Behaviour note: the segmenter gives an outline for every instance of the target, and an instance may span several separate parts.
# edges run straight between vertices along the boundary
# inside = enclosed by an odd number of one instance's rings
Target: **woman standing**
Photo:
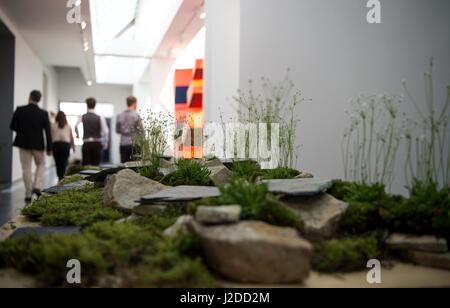
[[[59,180],[63,179],[68,165],[68,161],[70,156],[70,151],[71,147],[75,152],[75,147],[74,140],[71,127],[68,123],[65,113],[60,111],[56,116],[55,122],[52,126],[53,149],[53,153]]]

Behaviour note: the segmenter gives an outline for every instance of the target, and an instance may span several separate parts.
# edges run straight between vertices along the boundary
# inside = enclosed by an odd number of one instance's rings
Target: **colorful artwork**
[[[203,158],[203,147],[202,143],[203,137],[203,97],[204,89],[203,70],[204,60],[197,60],[193,69],[181,69],[175,71],[175,113],[178,135],[175,141],[176,150],[179,156],[185,158]]]

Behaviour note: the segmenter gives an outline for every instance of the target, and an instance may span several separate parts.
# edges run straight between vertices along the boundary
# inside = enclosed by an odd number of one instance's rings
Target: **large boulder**
[[[203,226],[194,221],[189,224],[190,230],[200,238],[206,261],[212,269],[226,278],[238,282],[272,284],[299,283],[309,276],[312,250],[311,244],[300,237],[295,229],[275,227],[263,222],[251,221],[241,222],[233,225]]]
[[[386,245],[388,249],[395,250],[412,250],[426,252],[446,253],[448,249],[446,239],[442,238],[438,238],[434,236],[420,236],[410,235],[406,234],[394,233],[386,240]]]
[[[283,200],[286,205],[299,214],[303,223],[303,229],[306,238],[313,240],[328,239],[334,236],[337,231],[341,217],[345,213],[348,208],[348,204],[339,200],[328,194],[323,193],[319,195],[311,197],[301,197],[287,198]]]
[[[241,205],[227,205],[225,206],[199,206],[196,211],[195,217],[196,221],[200,222],[200,223],[209,225],[220,224],[227,224],[239,222],[241,213]]]
[[[103,202],[104,206],[116,208],[130,212],[137,205],[136,202],[143,196],[159,192],[168,188],[168,187],[154,181],[141,176],[135,172],[129,169],[124,169],[110,178],[105,187],[103,193]]]

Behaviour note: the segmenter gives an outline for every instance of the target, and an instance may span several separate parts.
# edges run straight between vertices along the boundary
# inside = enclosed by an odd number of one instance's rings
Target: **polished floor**
[[[21,209],[23,209],[25,205],[24,198],[25,200],[25,189],[22,181],[19,181],[11,186],[10,188],[4,189],[0,191],[0,226],[19,214]],[[56,172],[54,168],[47,169],[46,176],[45,187],[49,187],[54,185],[57,183],[57,179]]]

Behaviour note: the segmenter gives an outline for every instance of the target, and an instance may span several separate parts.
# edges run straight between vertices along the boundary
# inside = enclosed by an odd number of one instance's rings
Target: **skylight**
[[[96,78],[98,83],[109,83],[132,84],[139,80],[157,49],[171,24],[183,1],[184,0],[90,0],[93,46],[95,57]]]

